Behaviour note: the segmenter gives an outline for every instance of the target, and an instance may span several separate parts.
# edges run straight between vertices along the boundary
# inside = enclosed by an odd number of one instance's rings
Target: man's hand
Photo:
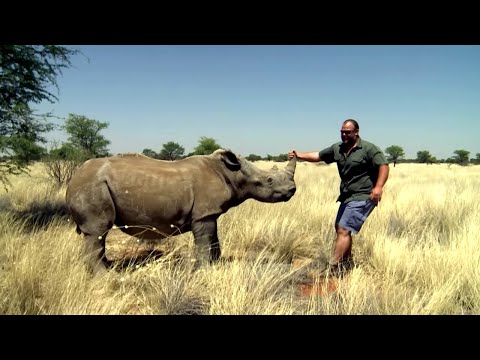
[[[382,187],[378,186],[374,187],[370,195],[370,200],[377,204],[381,201],[382,193],[383,192]]]
[[[384,164],[379,167],[379,173],[377,181],[375,186],[372,191],[370,195],[370,200],[374,202],[376,204],[381,201],[382,194],[383,190],[382,190],[388,178],[389,172],[389,168],[388,164]]]
[[[297,154],[295,150],[290,150],[288,153],[288,160],[292,159],[293,157],[297,157]]]

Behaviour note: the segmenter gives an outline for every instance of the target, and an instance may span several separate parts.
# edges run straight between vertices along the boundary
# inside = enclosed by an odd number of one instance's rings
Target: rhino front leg
[[[221,254],[220,246],[217,234],[217,218],[206,218],[192,223],[192,229],[195,240],[196,248],[196,260],[198,266],[202,266],[219,259]]]

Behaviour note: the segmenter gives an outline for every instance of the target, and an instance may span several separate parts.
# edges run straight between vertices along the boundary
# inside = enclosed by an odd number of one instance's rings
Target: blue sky
[[[65,70],[58,79],[59,101],[53,104],[43,103],[35,107],[41,111],[53,111],[57,116],[66,117],[70,112],[111,124],[101,133],[112,142],[109,147],[110,153],[139,152],[148,147],[158,152],[165,142],[174,141],[185,147],[186,153],[193,151],[201,136],[213,137],[219,144],[245,156],[252,153],[263,156],[284,153],[293,148],[302,151],[318,151],[340,140],[339,130],[344,119],[353,118],[359,122],[361,137],[378,145],[382,150],[391,145],[401,145],[409,158],[416,158],[417,151],[428,150],[438,158],[451,157],[456,149],[469,150],[471,158],[480,152],[480,46],[374,45],[337,46],[313,45],[302,46],[238,45],[192,46],[84,45],[71,47],[81,50],[83,54],[73,57],[73,67]],[[50,135],[51,140],[65,141],[64,133],[55,132]]]

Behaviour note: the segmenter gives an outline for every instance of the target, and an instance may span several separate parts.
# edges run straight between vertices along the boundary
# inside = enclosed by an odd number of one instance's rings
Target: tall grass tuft
[[[339,181],[336,166],[298,163],[295,177],[298,192],[286,203],[268,204],[250,200],[220,216],[218,230],[223,255],[221,261],[196,271],[193,271],[194,243],[190,233],[170,238],[157,245],[136,240],[113,229],[107,237],[107,256],[120,260],[125,254],[134,255],[140,249],[160,248],[162,256],[149,258],[122,266],[118,263],[104,276],[94,277],[89,271],[82,256],[83,237],[76,233],[65,209],[65,187],[54,186],[39,163],[32,168],[30,173],[11,178],[12,186],[9,192],[0,191],[0,314],[192,314],[330,314],[480,314],[480,250],[476,236],[480,231],[480,204],[477,196],[480,185],[480,166],[402,164],[392,167],[381,203],[373,212],[358,235],[354,235],[353,254],[357,265],[348,277],[339,281],[335,290],[305,295],[299,289],[292,264],[297,259],[311,260],[330,256],[335,236],[334,221],[338,205],[335,201],[338,195]],[[268,169],[274,164],[260,161],[257,166]]]

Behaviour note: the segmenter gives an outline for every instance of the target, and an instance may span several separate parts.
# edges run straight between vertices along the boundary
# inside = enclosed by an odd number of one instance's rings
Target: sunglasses
[[[340,130],[341,134],[343,133],[348,135],[354,132],[354,130]]]

